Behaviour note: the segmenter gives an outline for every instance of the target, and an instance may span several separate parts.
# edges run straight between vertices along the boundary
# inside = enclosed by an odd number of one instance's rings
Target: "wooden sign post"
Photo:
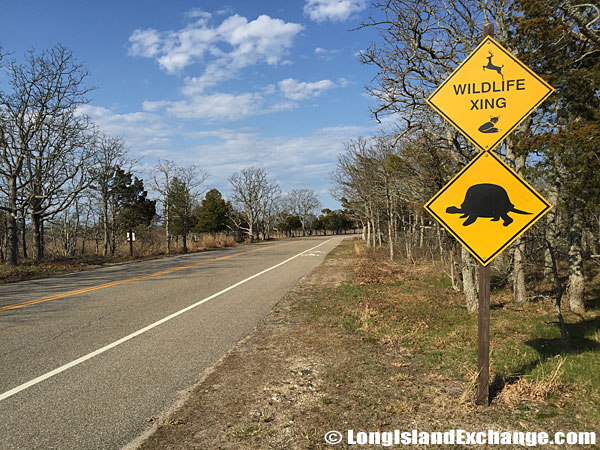
[[[489,405],[489,355],[490,333],[490,267],[478,263],[479,267],[478,273],[479,277],[478,320],[478,365],[477,392],[476,405]],[[483,31],[483,40],[488,36],[494,38],[494,25],[488,22],[484,24]]]

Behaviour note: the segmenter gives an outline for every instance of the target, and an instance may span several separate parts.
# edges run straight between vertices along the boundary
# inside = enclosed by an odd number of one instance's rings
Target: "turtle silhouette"
[[[503,187],[493,184],[478,184],[469,187],[466,193],[465,198],[460,208],[451,206],[446,209],[446,213],[453,214],[463,214],[460,218],[468,218],[462,225],[467,226],[475,222],[479,217],[492,218],[492,221],[497,221],[502,217],[504,226],[507,226],[514,221],[507,213],[528,214],[533,214],[516,209],[510,200],[506,191]]]

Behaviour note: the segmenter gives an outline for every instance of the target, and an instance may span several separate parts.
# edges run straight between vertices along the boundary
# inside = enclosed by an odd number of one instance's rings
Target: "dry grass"
[[[562,373],[562,367],[564,363],[564,359],[559,355],[558,359],[559,361],[556,367],[550,372],[535,379],[531,380],[523,378],[518,379],[515,383],[507,383],[497,399],[510,406],[518,405],[527,401],[544,401],[550,396],[559,392],[561,388],[560,378]]]
[[[228,236],[224,234],[215,234],[217,235],[210,234],[206,234],[202,236],[198,247],[202,250],[207,250],[217,248],[231,247],[237,244],[232,236]]]
[[[393,283],[399,281],[402,277],[404,272],[398,264],[390,261],[388,255],[383,248],[372,250],[363,245],[355,241],[354,250],[356,257],[354,263],[354,271],[353,282],[358,285],[363,285]]]

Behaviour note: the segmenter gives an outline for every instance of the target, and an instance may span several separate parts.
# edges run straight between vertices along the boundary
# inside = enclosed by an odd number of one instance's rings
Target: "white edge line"
[[[68,363],[14,388],[1,394],[0,395],[0,401],[4,400],[18,393],[88,360],[122,344],[154,328],[223,294],[251,280],[285,264],[302,255],[331,241],[332,238],[309,249],[295,255],[275,265],[236,283],[191,305],[172,314],[105,346]]]

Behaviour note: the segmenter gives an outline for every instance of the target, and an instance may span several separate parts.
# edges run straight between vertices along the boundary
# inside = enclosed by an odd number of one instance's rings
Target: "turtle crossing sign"
[[[501,142],[555,90],[489,35],[476,48],[430,96],[426,101],[480,150],[492,150]]]
[[[453,235],[482,265],[486,266],[521,234],[529,228],[551,208],[550,204],[515,172],[492,152],[481,152],[425,205],[425,209]]]

